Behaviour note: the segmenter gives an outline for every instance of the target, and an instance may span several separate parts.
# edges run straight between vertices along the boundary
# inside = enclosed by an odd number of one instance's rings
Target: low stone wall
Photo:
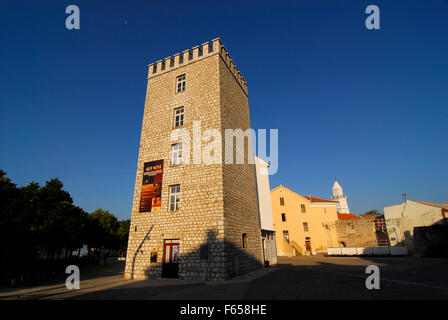
[[[383,247],[355,247],[349,248],[343,247],[345,248],[327,248],[327,255],[330,256],[404,256],[408,254],[406,247],[392,247],[387,246]]]

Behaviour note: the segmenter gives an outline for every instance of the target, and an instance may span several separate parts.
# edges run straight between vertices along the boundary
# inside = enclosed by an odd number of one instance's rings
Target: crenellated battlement
[[[159,75],[174,69],[197,61],[203,59],[212,55],[219,54],[228,67],[243,90],[247,94],[248,89],[247,83],[240,72],[219,38],[217,38],[209,42],[205,42],[200,46],[196,46],[191,49],[184,50],[182,53],[177,53],[172,56],[166,58],[155,63],[149,64],[148,79]]]

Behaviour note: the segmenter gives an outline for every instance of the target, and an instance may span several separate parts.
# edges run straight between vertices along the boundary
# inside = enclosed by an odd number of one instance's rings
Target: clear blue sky
[[[147,64],[220,36],[248,83],[252,127],[257,128],[279,128],[279,172],[271,178],[271,188],[281,183],[300,193],[329,198],[334,177],[337,177],[347,194],[351,211],[358,214],[368,210],[398,203],[402,200],[400,194],[405,191],[410,199],[443,202],[448,201],[448,2],[443,0],[401,1],[358,0],[294,1],[169,1],[0,1],[0,167],[20,186],[33,180],[43,184],[50,177],[60,177],[76,204],[89,211],[100,207],[109,210],[122,219],[130,217],[146,86]],[[79,5],[81,13],[81,30],[65,29],[65,7],[71,4]],[[365,9],[371,3],[380,7],[381,30],[365,29]]]

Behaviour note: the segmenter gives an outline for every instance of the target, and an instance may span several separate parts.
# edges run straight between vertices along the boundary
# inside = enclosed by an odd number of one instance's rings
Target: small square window
[[[185,91],[186,83],[186,75],[184,74],[182,75],[177,77],[177,85],[176,89],[177,93],[179,93]]]

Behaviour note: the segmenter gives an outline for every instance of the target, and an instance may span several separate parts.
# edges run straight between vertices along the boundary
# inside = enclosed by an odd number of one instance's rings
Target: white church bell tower
[[[349,208],[347,202],[347,197],[343,192],[343,190],[340,184],[335,180],[332,190],[333,193],[332,200],[338,201],[337,210],[340,213],[350,213]]]

